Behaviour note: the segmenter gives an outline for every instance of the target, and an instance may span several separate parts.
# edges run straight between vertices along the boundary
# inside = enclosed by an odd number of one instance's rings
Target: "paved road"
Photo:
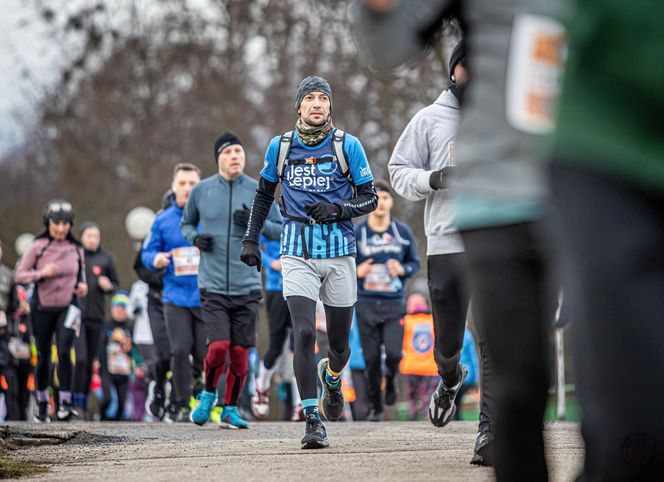
[[[50,471],[29,480],[157,481],[170,480],[198,482],[206,480],[230,480],[235,482],[285,480],[301,480],[370,481],[374,480],[441,481],[476,481],[493,480],[491,469],[469,466],[475,435],[475,424],[470,422],[454,422],[440,430],[424,422],[327,423],[330,449],[303,452],[299,446],[304,424],[284,423],[253,423],[251,430],[239,431],[222,430],[213,425],[200,428],[190,424],[85,423],[39,425],[22,423],[10,423],[0,427],[0,433],[6,442],[20,449],[10,451],[11,457],[47,465]],[[572,481],[582,462],[583,451],[577,425],[569,423],[548,424],[545,429],[552,480]]]

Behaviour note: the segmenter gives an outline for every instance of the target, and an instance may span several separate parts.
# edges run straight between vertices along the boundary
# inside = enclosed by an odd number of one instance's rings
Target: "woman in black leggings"
[[[80,328],[80,311],[77,306],[79,297],[87,295],[87,286],[85,282],[83,251],[79,241],[72,236],[71,229],[74,219],[74,214],[70,202],[55,199],[47,204],[43,213],[44,231],[36,237],[32,245],[21,261],[15,275],[16,282],[20,284],[34,283],[34,289],[31,301],[31,313],[38,358],[36,375],[38,411],[34,417],[37,422],[50,422],[48,411],[48,394],[51,348],[54,333],[58,352],[59,408],[57,412],[57,420],[67,421],[77,414],[73,409],[71,392],[73,377],[73,368],[71,358],[71,350]]]

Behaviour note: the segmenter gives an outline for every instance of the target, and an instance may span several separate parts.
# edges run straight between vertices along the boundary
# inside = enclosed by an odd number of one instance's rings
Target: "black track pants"
[[[428,281],[434,322],[435,340],[435,357],[439,372],[447,386],[453,386],[458,380],[458,367],[463,341],[469,301],[469,296],[465,281],[464,266],[464,253],[449,254],[429,256],[427,260],[428,266]]]
[[[495,438],[494,451],[497,480],[521,481],[548,480],[542,433],[542,423],[548,388],[549,329],[553,318],[553,291],[550,287],[548,257],[539,226],[532,222],[498,227],[463,231],[462,236],[467,252],[468,270],[473,296],[473,316],[484,337],[486,352],[491,368],[491,388],[496,404],[494,430]]]

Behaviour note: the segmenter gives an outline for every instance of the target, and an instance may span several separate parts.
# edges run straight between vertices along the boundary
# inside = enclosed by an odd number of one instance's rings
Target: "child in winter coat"
[[[117,421],[123,420],[123,415],[129,381],[132,370],[131,352],[132,348],[132,334],[128,319],[129,298],[127,291],[118,291],[111,299],[111,319],[107,324],[104,331],[104,343],[101,355],[101,365],[102,385],[104,397],[101,409],[102,420],[112,419],[106,413],[112,401],[111,388],[115,389],[117,396],[117,410],[113,419]]]

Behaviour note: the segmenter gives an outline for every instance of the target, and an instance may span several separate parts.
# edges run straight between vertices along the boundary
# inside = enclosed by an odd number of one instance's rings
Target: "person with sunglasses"
[[[57,348],[58,358],[57,376],[59,381],[59,407],[56,416],[59,421],[68,421],[77,414],[72,405],[72,397],[73,367],[71,359],[71,351],[80,328],[80,319],[79,298],[86,296],[88,289],[85,279],[84,256],[82,244],[73,236],[71,229],[74,221],[74,212],[71,204],[63,200],[53,200],[45,206],[42,217],[45,230],[36,237],[28,251],[23,257],[15,273],[15,281],[23,285],[34,283],[34,290],[31,302],[31,315],[37,351],[36,389],[37,411],[34,416],[35,422],[50,422],[48,407],[48,397],[49,377],[51,370],[51,346],[54,333]]]

